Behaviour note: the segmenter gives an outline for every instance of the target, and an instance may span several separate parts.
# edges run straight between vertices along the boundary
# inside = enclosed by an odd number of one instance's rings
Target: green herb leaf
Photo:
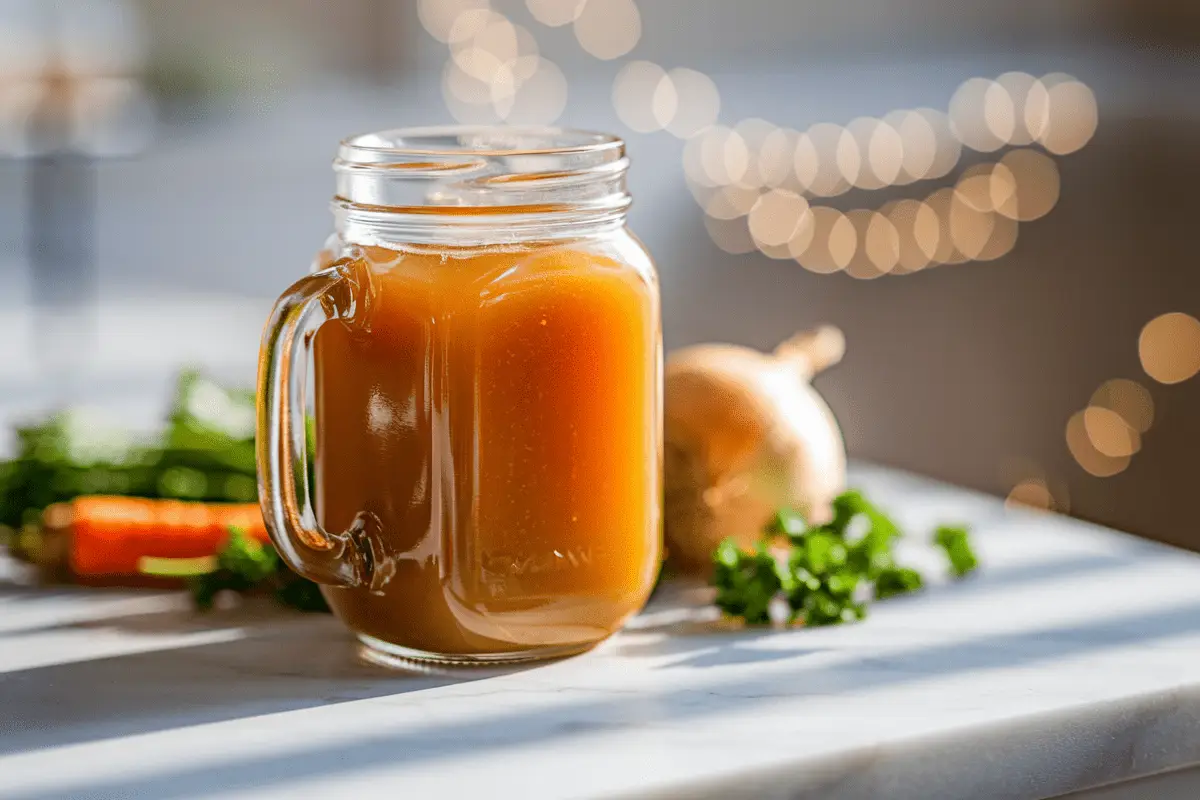
[[[769,608],[772,601],[782,588],[782,580],[774,558],[764,545],[752,553],[743,552],[734,540],[728,538],[718,546],[714,559],[713,585],[717,588],[716,605],[726,614],[743,618],[749,624],[765,624],[770,622]]]
[[[804,517],[797,511],[787,509],[778,511],[767,529],[767,534],[785,535],[792,539],[804,534],[808,528],[808,524]]]
[[[948,560],[951,573],[957,578],[962,578],[974,571],[978,565],[978,560],[970,542],[968,529],[964,526],[942,526],[936,529],[933,540],[936,545],[944,550]]]
[[[923,579],[919,572],[911,568],[897,567],[888,567],[881,572],[875,581],[874,596],[876,600],[882,600],[917,591],[923,587]]]
[[[217,568],[210,573],[194,577],[189,583],[194,605],[201,610],[211,609],[218,593],[225,591],[240,593],[269,593],[284,605],[304,611],[329,611],[328,606],[315,583],[292,572],[282,561],[272,547],[254,540],[237,527],[231,527],[227,540],[217,557]]]
[[[295,574],[285,568],[286,576],[282,578],[280,586],[275,593],[275,597],[282,605],[306,612],[329,612],[330,609],[320,589],[319,585],[312,581]]]

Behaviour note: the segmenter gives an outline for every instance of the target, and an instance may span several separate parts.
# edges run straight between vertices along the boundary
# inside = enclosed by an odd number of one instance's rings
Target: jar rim
[[[345,164],[381,165],[380,158],[390,156],[408,163],[412,156],[469,157],[473,156],[481,158],[521,156],[562,155],[624,150],[624,142],[620,137],[595,131],[544,126],[452,125],[405,127],[358,134],[344,138],[339,145],[338,161]]]

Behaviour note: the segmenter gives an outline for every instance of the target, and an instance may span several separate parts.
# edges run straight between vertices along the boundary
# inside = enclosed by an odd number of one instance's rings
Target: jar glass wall
[[[439,129],[374,134],[344,143],[338,161],[337,229],[314,262],[314,277],[337,275],[346,298],[324,286],[323,319],[307,331],[315,366],[315,499],[310,505],[300,487],[297,520],[283,514],[273,533],[303,569],[342,530],[354,570],[326,569],[316,558],[315,573],[334,612],[364,641],[367,657],[463,662],[525,660],[585,650],[614,632],[646,602],[661,560],[661,340],[657,283],[650,257],[625,227],[624,151],[619,139],[575,132]]]

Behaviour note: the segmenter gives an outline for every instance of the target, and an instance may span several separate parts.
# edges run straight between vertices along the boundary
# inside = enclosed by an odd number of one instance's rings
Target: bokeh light
[[[422,25],[429,34],[441,42],[449,42],[452,28],[460,16],[465,13],[486,10],[490,8],[489,0],[418,0],[418,17]]]
[[[1149,390],[1135,381],[1127,379],[1112,379],[1101,385],[1095,392],[1090,401],[1091,406],[1108,409],[1116,413],[1132,428],[1139,433],[1143,434],[1147,432],[1153,423],[1155,414],[1153,400]]]
[[[793,259],[798,259],[811,246],[816,230],[816,219],[810,206],[806,206],[790,239],[787,244],[787,251]]]
[[[517,45],[517,54],[514,60],[508,65],[511,69],[518,84],[532,77],[545,60],[539,56],[539,49],[535,38],[529,30],[519,25],[514,25],[513,29],[516,35]]]
[[[861,117],[852,121],[846,129],[855,144],[853,156],[854,162],[853,175],[848,170],[843,173],[847,179],[859,188],[871,190],[893,185],[900,173],[903,162],[903,143],[898,132],[889,123],[870,117]]]
[[[834,161],[841,178],[842,184],[846,189],[856,184],[864,167],[864,155],[853,132],[847,129],[840,129],[834,151]]]
[[[776,260],[788,260],[792,259],[789,245],[773,246],[764,244],[760,242],[756,242],[756,247],[762,254],[771,259]]]
[[[755,244],[749,233],[744,216],[731,220],[722,220],[706,215],[704,219],[704,225],[712,241],[723,251],[737,256],[755,251]]]
[[[760,161],[758,156],[767,138],[777,130],[776,126],[766,120],[759,118],[748,118],[739,122],[734,128],[735,133],[745,145],[747,149],[748,157],[746,168],[740,177],[733,179],[741,185],[749,187],[762,187],[766,185],[766,181],[760,171]]]
[[[530,12],[537,21],[549,27],[560,27],[574,22],[583,10],[586,0],[526,0],[526,4]]]
[[[1194,376],[1200,369],[1200,320],[1185,313],[1173,312],[1164,314],[1150,321],[1142,330],[1139,339],[1139,355],[1143,369],[1153,379],[1164,384],[1180,383]]]
[[[987,241],[983,247],[974,257],[976,261],[985,262],[996,260],[1010,253],[1016,245],[1019,234],[1019,223],[1002,215],[990,214],[991,230]]]
[[[977,259],[987,246],[995,227],[995,216],[991,212],[977,209],[968,202],[956,186],[952,196],[949,211],[949,224],[950,236],[956,250],[968,260]]]
[[[894,110],[881,118],[859,117],[844,126],[820,121],[801,133],[758,118],[743,119],[730,127],[715,124],[721,96],[708,76],[689,70],[665,71],[647,62],[635,62],[623,69],[614,88],[614,100],[624,121],[637,131],[668,129],[685,140],[683,163],[689,189],[711,217],[729,221],[750,213],[747,230],[760,251],[774,258],[784,258],[784,249],[806,268],[823,273],[843,270],[859,278],[912,273],[934,265],[996,260],[1014,250],[1021,224],[1047,215],[1058,202],[1061,184],[1057,163],[1043,152],[1024,146],[1037,141],[1055,153],[1083,146],[1095,130],[1094,98],[1090,89],[1068,75],[1054,74],[1037,78],[1025,72],[1006,72],[996,79],[972,78],[958,87],[947,114],[928,108]],[[821,206],[808,208],[806,198],[832,198],[854,188],[869,191],[947,177],[959,166],[964,145],[984,153],[1018,145],[995,162],[965,168],[953,186],[936,188],[924,199],[892,199],[877,209],[838,210]],[[698,89],[684,90],[685,75]],[[1067,110],[1067,123],[1055,115]]]
[[[936,134],[929,120],[920,112],[905,110],[899,110],[886,115],[883,120],[896,134],[899,141],[900,169],[893,179],[894,183],[902,185],[923,179],[928,175],[933,166],[938,146]]]
[[[999,165],[979,164],[964,171],[955,187],[955,200],[966,208],[951,205],[951,234],[957,248],[971,259],[979,261],[991,261],[1006,255],[1015,245],[1018,234],[1018,224],[1010,218],[994,213],[998,201],[1011,203],[1015,190],[1010,170]]]
[[[708,175],[704,165],[703,156],[703,148],[708,136],[702,134],[686,141],[683,150],[682,161],[685,178],[694,195],[696,194],[695,187],[711,188],[717,185]]]
[[[658,65],[647,61],[631,61],[619,71],[614,81],[612,100],[619,119],[634,132],[649,133],[663,129],[674,117],[678,102],[674,87],[665,70]]]
[[[718,188],[709,195],[704,204],[704,209],[706,214],[717,219],[730,220],[746,216],[760,199],[760,195],[757,189],[735,185],[726,185]]]
[[[557,120],[565,108],[568,89],[566,77],[554,63],[541,57],[535,57],[530,75],[520,76],[514,70],[514,64],[502,65],[490,81],[481,81],[464,72],[453,59],[448,61],[443,71],[442,90],[447,107],[459,122],[480,124],[504,121],[515,124],[550,124]]]
[[[582,48],[591,55],[602,60],[613,60],[628,54],[640,40],[642,30],[640,13],[633,0],[587,0],[574,22],[573,28],[577,40]]]
[[[806,269],[815,273],[826,274],[840,271],[850,259],[856,246],[856,234],[853,226],[840,211],[826,206],[811,206],[808,214],[812,230],[806,247],[790,247],[796,260]],[[847,254],[847,247],[851,248]]]
[[[492,86],[490,82],[481,81],[465,73],[453,59],[449,59],[443,69],[442,82],[442,93],[447,107],[456,120],[463,123],[488,123],[498,121],[499,116],[492,103]]]
[[[794,130],[783,128],[777,128],[769,133],[763,140],[758,152],[757,171],[765,186],[776,187],[793,185],[802,190],[794,180],[793,166],[796,149],[800,134]]]
[[[983,102],[983,112],[984,124],[1000,146],[1012,143],[1015,134],[1017,121],[1014,100],[1007,87],[998,81],[990,81],[985,92]]]
[[[1020,219],[1018,200],[1018,188],[1016,176],[1006,163],[1002,162],[990,166],[987,184],[988,196],[986,200],[988,207],[1000,215],[1012,220]]]
[[[929,257],[926,252],[935,252],[938,232],[936,215],[920,200],[904,199],[891,204],[887,209],[886,213],[896,232],[897,262],[891,271],[897,274],[906,274],[918,271],[929,265]],[[931,236],[935,240],[927,244],[920,241]]]
[[[1056,82],[1046,89],[1044,114],[1035,116],[1044,120],[1037,133],[1037,141],[1050,152],[1057,155],[1065,155],[1075,152],[1087,144],[1095,134],[1098,122],[1098,109],[1094,94],[1091,89],[1080,81],[1070,79]]]
[[[848,161],[848,168],[842,169],[842,174],[851,185],[866,190],[876,190],[888,185],[888,181],[884,181],[877,175],[871,165],[871,140],[875,138],[875,134],[883,124],[872,116],[860,116],[845,127],[853,143],[853,148],[849,145],[839,146],[839,168],[843,157]]]
[[[1118,458],[1131,456],[1140,450],[1141,446],[1140,434],[1134,429],[1117,413],[1110,409],[1098,406],[1088,406],[1083,413],[1084,428],[1093,447],[1100,453],[1109,457]]]
[[[804,198],[793,192],[782,189],[773,189],[758,197],[749,213],[748,225],[750,233],[756,243],[770,247],[786,247],[799,226],[802,216],[809,211],[809,204]],[[785,250],[784,258],[791,254]]]
[[[1022,508],[1061,513],[1067,513],[1070,507],[1069,494],[1064,481],[1053,479],[1039,463],[1026,458],[1006,458],[1001,465],[1002,479],[1012,487],[1005,501],[1006,508],[1011,509]]]
[[[1005,507],[1009,509],[1020,508],[1027,508],[1045,511],[1055,510],[1055,500],[1046,482],[1039,478],[1026,478],[1013,486],[1005,500]]]
[[[450,57],[442,74],[442,91],[448,109],[457,120],[468,123],[490,123],[502,121],[517,124],[550,124],[564,111],[567,97],[567,80],[558,66],[539,55],[536,41],[530,32],[483,4],[454,1],[435,8],[421,5],[431,33],[442,38],[449,45]]]
[[[568,97],[568,83],[565,75],[557,65],[545,58],[538,58],[533,73],[518,85],[515,95],[503,106],[496,104],[502,119],[511,124],[530,125],[547,125],[556,121],[565,109]]]
[[[995,82],[1006,91],[1013,110],[1012,128],[1005,142],[1010,145],[1028,145],[1034,141],[1035,137],[1029,127],[1027,112],[1030,94],[1038,81],[1033,75],[1024,72],[1015,71],[1001,74]]]
[[[516,28],[506,17],[488,9],[481,9],[462,12],[452,24],[448,38],[452,58],[464,73],[478,80],[492,82],[500,68],[515,61],[518,55],[518,45]]]
[[[858,147],[852,136],[841,126],[830,123],[817,123],[811,127],[799,138],[793,164],[797,181],[815,196],[830,197],[845,193],[850,188],[850,182],[846,177],[847,171],[857,178],[858,164]]]
[[[1061,183],[1058,168],[1053,159],[1035,150],[1024,148],[1007,152],[1000,162],[1007,172],[1015,191],[1010,198],[1003,198],[1004,189],[993,199],[997,211],[1005,216],[1024,221],[1036,220],[1048,214],[1057,203],[1060,195]]]
[[[956,184],[955,189],[957,197],[975,210],[983,212],[990,212],[995,210],[993,198],[993,164],[976,164],[963,171]]]
[[[488,0],[418,0],[417,8],[418,18],[425,29],[432,37],[444,43],[450,43],[453,29],[461,17],[475,13],[490,13],[490,4]]]
[[[919,114],[934,133],[936,145],[935,155],[932,164],[922,178],[927,179],[937,179],[948,175],[957,165],[961,157],[962,143],[954,133],[948,115],[933,109],[923,108],[917,109],[915,113]]]
[[[961,263],[966,259],[956,248],[951,232],[951,212],[955,197],[955,190],[951,187],[943,187],[930,194],[925,203],[929,215],[921,226],[921,234],[918,239],[930,261],[936,264],[946,264]],[[936,236],[928,234],[928,226],[936,220]]]
[[[715,123],[718,118],[720,109],[720,94],[714,82],[706,75],[696,70],[684,68],[675,68],[668,73],[668,79],[673,86],[677,99],[677,108],[669,122],[665,126],[667,131],[676,136],[685,139],[693,136]]]
[[[866,280],[879,277],[881,273],[873,266],[866,251],[866,237],[870,222],[874,212],[866,209],[854,209],[844,212],[845,220],[853,234],[852,241],[848,236],[845,242],[844,251],[849,257],[844,259],[836,259],[846,274],[857,279]],[[830,249],[836,256],[838,252],[838,243],[834,241],[834,247]],[[830,235],[837,235],[841,232],[836,229]]]
[[[855,277],[874,277],[887,274],[893,271],[899,263],[900,255],[900,234],[889,216],[878,212],[871,212],[868,221],[863,242],[863,250],[874,274]]]
[[[816,181],[820,167],[820,156],[817,151],[816,145],[808,131],[797,134],[792,155],[792,175],[796,185],[803,191],[811,191],[816,194],[812,189],[812,185]]]
[[[902,261],[904,268],[912,271],[939,263],[938,256],[945,250],[942,241],[944,235],[942,220],[937,210],[928,202],[921,202],[914,212],[913,231],[913,240],[919,251]]]
[[[700,155],[702,167],[707,180],[714,186],[723,186],[740,181],[748,169],[750,153],[745,141],[739,133],[727,127],[721,126],[712,126],[700,137]]]
[[[827,245],[833,263],[840,269],[845,269],[853,259],[858,250],[859,243],[858,226],[847,214],[840,214],[834,220],[829,233]]]
[[[1052,112],[1050,91],[1055,87],[1062,84],[1074,82],[1075,78],[1069,74],[1058,72],[1046,74],[1035,80],[1027,95],[1024,112],[1026,125],[1034,142],[1039,142],[1042,136],[1046,134],[1050,125]]]
[[[965,81],[955,92],[950,103],[949,118],[952,131],[964,145],[981,152],[992,152],[1003,146],[1004,140],[991,128],[991,123],[1006,112],[1011,116],[1011,100],[1007,106],[1001,101],[1007,92],[993,80],[976,77]]]
[[[1096,449],[1089,436],[1085,420],[1085,410],[1072,415],[1066,426],[1066,442],[1069,450],[1080,467],[1090,474],[1097,477],[1109,477],[1122,473],[1130,464],[1130,456],[1108,456]]]

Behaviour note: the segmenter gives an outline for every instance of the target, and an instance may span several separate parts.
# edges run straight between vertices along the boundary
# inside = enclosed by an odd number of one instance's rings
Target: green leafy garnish
[[[763,547],[753,553],[743,553],[732,540],[726,540],[719,545],[714,557],[714,585],[718,587],[717,605],[730,614],[741,617],[751,624],[764,624],[770,622],[769,609],[771,602],[783,587],[783,576],[775,558]]]
[[[277,601],[285,606],[306,612],[329,612],[330,609],[320,589],[319,585],[312,581],[302,577],[285,568],[278,573],[274,595]]]
[[[965,527],[957,526],[941,526],[934,533],[934,543],[944,550],[948,559],[951,573],[958,578],[964,577],[975,570],[979,564],[969,540],[969,532]]]
[[[874,599],[882,600],[920,590],[923,586],[923,579],[920,573],[913,569],[900,567],[892,567],[881,572],[874,584]]]
[[[316,584],[295,574],[283,564],[273,548],[246,535],[244,531],[236,527],[230,529],[228,539],[217,557],[216,569],[205,574],[195,576],[188,582],[194,603],[199,610],[212,609],[216,596],[223,591],[232,591],[240,594],[270,592],[283,604],[304,611],[329,611],[328,607]]]
[[[785,600],[789,623],[820,626],[861,620],[866,614],[866,599],[882,600],[921,590],[925,582],[918,570],[895,563],[894,544],[902,534],[895,522],[856,491],[848,491],[834,499],[832,520],[822,525],[810,525],[799,512],[782,509],[768,526],[754,552],[745,552],[732,538],[722,542],[714,553],[712,583],[717,590],[715,604],[726,614],[752,624],[770,624],[772,603]],[[966,528],[945,526],[937,530],[936,541],[946,552],[954,575],[961,578],[977,566]]]

